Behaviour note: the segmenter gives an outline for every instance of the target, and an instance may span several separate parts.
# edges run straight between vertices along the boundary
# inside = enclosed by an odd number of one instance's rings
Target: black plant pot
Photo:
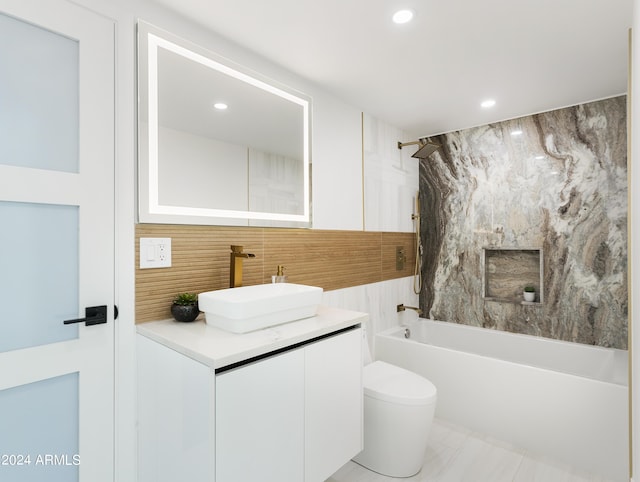
[[[199,314],[199,309],[197,304],[191,305],[182,305],[172,304],[171,308],[171,312],[175,320],[181,322],[191,322],[195,320]]]

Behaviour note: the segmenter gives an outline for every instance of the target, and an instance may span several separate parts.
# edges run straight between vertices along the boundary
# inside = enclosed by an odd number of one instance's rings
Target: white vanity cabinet
[[[180,480],[195,482],[288,482],[323,482],[362,449],[362,331],[359,325],[367,319],[367,314],[329,309],[316,317],[291,323],[278,329],[237,335],[206,327],[204,323],[180,324],[168,321],[147,323],[138,327],[138,482],[165,482]]]
[[[362,352],[361,329],[356,329],[331,336],[289,351],[220,373],[216,377],[216,482],[242,482],[252,480],[280,482],[322,482],[362,449],[362,384],[361,380]]]
[[[212,482],[213,459],[211,455],[214,450],[213,440],[214,426],[211,414],[214,389],[212,370],[207,366],[148,338],[138,335],[137,344],[138,442],[138,482],[173,482],[178,481],[201,482]]]
[[[297,349],[216,375],[215,422],[215,438],[216,482],[272,481],[293,482],[304,480],[304,412],[305,408],[304,391],[304,349]]]
[[[349,460],[363,449],[363,435],[362,340],[362,330],[358,329],[309,345],[305,351],[305,482],[324,481]]]

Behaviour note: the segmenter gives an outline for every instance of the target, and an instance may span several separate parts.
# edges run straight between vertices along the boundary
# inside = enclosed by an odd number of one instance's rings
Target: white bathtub
[[[509,442],[528,451],[595,472],[615,481],[628,481],[628,420],[627,351],[610,349],[423,319],[418,319],[405,325],[379,333],[375,338],[375,358],[407,368],[429,379],[438,389],[437,416],[468,428]],[[405,327],[410,329],[411,337],[405,340]]]

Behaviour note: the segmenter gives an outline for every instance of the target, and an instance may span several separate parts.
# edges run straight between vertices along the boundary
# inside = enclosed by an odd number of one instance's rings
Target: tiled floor
[[[349,462],[325,482],[381,482],[396,481],[419,482],[576,482],[604,482],[608,480],[559,463],[526,454],[525,451],[435,418],[432,426],[424,465],[421,471],[413,477],[401,479],[383,476],[368,470],[353,462]]]

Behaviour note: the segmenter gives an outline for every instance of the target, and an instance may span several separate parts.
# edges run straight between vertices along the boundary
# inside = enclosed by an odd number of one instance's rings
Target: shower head
[[[435,151],[440,148],[439,144],[429,141],[421,139],[422,140],[410,142],[405,143],[397,142],[398,149],[402,149],[404,146],[413,145],[419,145],[418,150],[411,156],[418,159],[425,159],[429,157]]]
[[[425,159],[433,153],[440,148],[439,144],[431,142],[425,142],[420,145],[418,150],[411,156],[418,159]]]

